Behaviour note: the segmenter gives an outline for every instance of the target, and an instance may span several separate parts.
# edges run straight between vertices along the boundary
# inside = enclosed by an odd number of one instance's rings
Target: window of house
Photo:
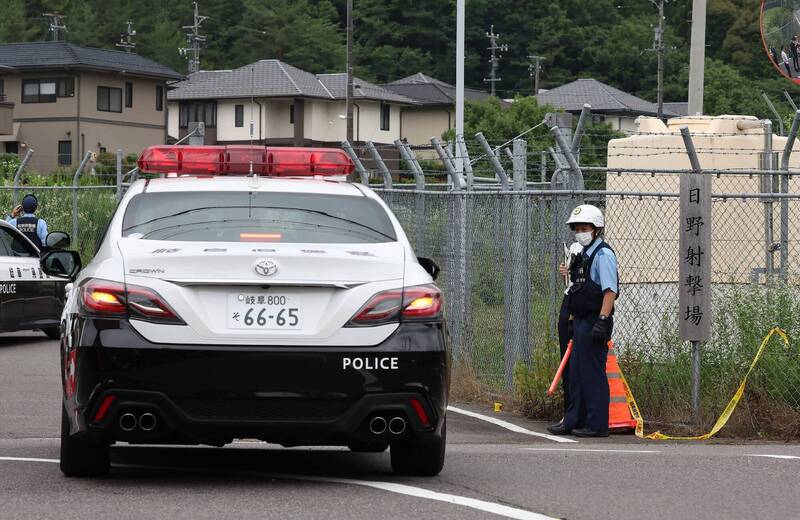
[[[71,141],[58,141],[58,164],[64,166],[70,166],[72,163],[72,154]]]
[[[114,112],[122,112],[122,88],[117,88],[97,86],[97,111]]]
[[[158,85],[157,87],[156,85],[156,110],[159,111],[163,111],[163,106],[164,90],[163,86]]]
[[[44,103],[55,102],[57,98],[57,78],[51,79],[29,79],[23,80],[22,97],[22,103]]]
[[[57,83],[57,97],[61,98],[70,97],[74,97],[74,77],[70,77],[58,78]]]
[[[0,99],[1,101],[5,94],[4,91],[4,81],[1,77],[0,79]]]
[[[380,107],[380,128],[382,131],[386,131],[390,130],[390,104],[382,103]]]
[[[244,127],[244,105],[239,104],[235,106],[235,127]]]
[[[294,120],[295,114],[294,110],[294,106],[292,103],[289,108],[289,120],[290,124],[294,124]]]
[[[216,127],[216,101],[195,101],[193,102],[181,102],[179,106],[179,128],[187,128],[190,122],[203,122],[207,128],[212,128]]]
[[[133,84],[130,82],[125,82],[125,107],[131,108],[133,104]]]

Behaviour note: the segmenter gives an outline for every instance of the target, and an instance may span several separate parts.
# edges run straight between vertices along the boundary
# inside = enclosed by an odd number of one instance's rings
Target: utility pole
[[[465,45],[465,6],[466,0],[457,0],[456,15],[457,28],[456,35],[456,119],[455,123],[456,137],[463,136],[464,130],[464,67]],[[456,169],[459,173],[463,172],[463,163],[462,153],[456,154]]]
[[[182,26],[183,29],[188,29],[192,32],[186,34],[187,40],[189,47],[179,49],[179,53],[183,56],[190,54],[188,70],[189,74],[200,71],[200,48],[207,40],[206,36],[198,34],[201,25],[208,17],[199,15],[199,8],[197,2],[193,2],[194,10],[193,24],[189,26]]]
[[[352,14],[353,8],[352,0],[347,0],[346,9],[346,23],[347,27],[346,32],[346,73],[347,77],[346,90],[346,137],[347,141],[352,143],[353,139],[353,92],[354,88],[353,69],[352,41],[353,37],[353,18]]]
[[[491,95],[496,96],[496,83],[502,80],[497,75],[497,71],[502,55],[497,53],[497,51],[507,52],[508,48],[506,44],[498,45],[497,42],[501,35],[494,33],[493,26],[492,24],[490,27],[490,32],[485,33],[488,39],[489,37],[490,45],[487,49],[491,51],[490,64],[491,62],[491,70],[489,79],[484,78],[483,82],[491,84]]]
[[[541,62],[545,60],[546,58],[542,56],[533,55],[529,55],[527,58],[533,62],[529,64],[528,70],[532,80],[533,94],[534,96],[538,95],[539,87],[539,76],[541,69]]]
[[[663,119],[663,75],[665,47],[663,40],[664,28],[664,4],[669,0],[651,0],[652,4],[658,8],[658,25],[654,30],[654,47],[646,50],[656,52],[657,56],[657,118]]]
[[[133,49],[135,49],[136,45],[133,41],[133,36],[136,36],[136,31],[132,29],[132,23],[129,19],[127,22],[127,30],[125,34],[121,35],[120,42],[116,44],[116,46],[125,49],[126,52],[131,53]]]
[[[49,18],[49,31],[52,35],[54,41],[64,41],[65,39],[63,33],[67,33],[67,28],[63,20],[67,16],[56,13],[43,13],[43,17]]]
[[[693,0],[690,56],[688,98],[688,113],[690,116],[697,115],[702,115],[703,109],[704,79],[705,40],[706,22],[706,10],[707,0]]]

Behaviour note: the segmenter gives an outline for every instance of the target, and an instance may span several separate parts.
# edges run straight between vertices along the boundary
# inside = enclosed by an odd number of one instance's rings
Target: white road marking
[[[57,459],[47,459],[37,458],[15,457],[0,457],[0,461],[9,461],[32,462],[56,463],[61,462]]]
[[[555,451],[568,452],[572,451],[583,452],[615,453],[661,453],[661,451],[653,450],[635,450],[613,449],[599,449],[577,448],[545,448],[525,447],[521,449],[536,451]]]
[[[544,438],[555,442],[564,443],[576,443],[577,441],[573,439],[532,431],[509,422],[489,416],[462,409],[452,406],[448,406],[447,410],[460,414],[486,421],[514,432]]]
[[[787,455],[767,454],[745,454],[745,456],[754,457],[770,458],[781,459],[792,460],[796,459],[800,459],[800,456]]]
[[[371,481],[353,479],[274,473],[263,473],[248,471],[219,470],[204,468],[189,468],[118,464],[112,466],[119,467],[143,469],[174,470],[185,472],[214,471],[225,473],[244,474],[291,480],[362,486],[394,493],[458,505],[517,520],[557,520],[556,518],[547,516],[521,509],[458,495],[437,492],[414,486],[389,482]],[[15,457],[0,457],[0,461],[41,462],[52,463],[58,463],[59,459],[50,459]]]

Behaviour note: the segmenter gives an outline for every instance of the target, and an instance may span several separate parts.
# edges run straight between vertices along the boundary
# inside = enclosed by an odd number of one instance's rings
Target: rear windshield
[[[242,242],[327,243],[375,243],[397,241],[392,223],[384,209],[374,200],[361,196],[283,193],[218,192],[141,193],[130,200],[123,219],[122,236],[154,240]]]

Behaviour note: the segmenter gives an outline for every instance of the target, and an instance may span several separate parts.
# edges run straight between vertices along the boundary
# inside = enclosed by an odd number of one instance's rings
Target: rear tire
[[[63,474],[68,477],[96,477],[106,475],[110,469],[109,446],[84,439],[76,439],[69,436],[69,421],[66,412],[62,404],[61,444],[60,449],[60,468]]]
[[[401,475],[422,476],[434,476],[440,473],[444,465],[446,442],[446,419],[439,437],[422,441],[413,439],[395,442],[391,446],[391,465],[394,472]]]
[[[42,330],[47,337],[51,339],[56,340],[60,339],[61,336],[60,327],[48,327],[50,328],[46,328],[42,329]]]

